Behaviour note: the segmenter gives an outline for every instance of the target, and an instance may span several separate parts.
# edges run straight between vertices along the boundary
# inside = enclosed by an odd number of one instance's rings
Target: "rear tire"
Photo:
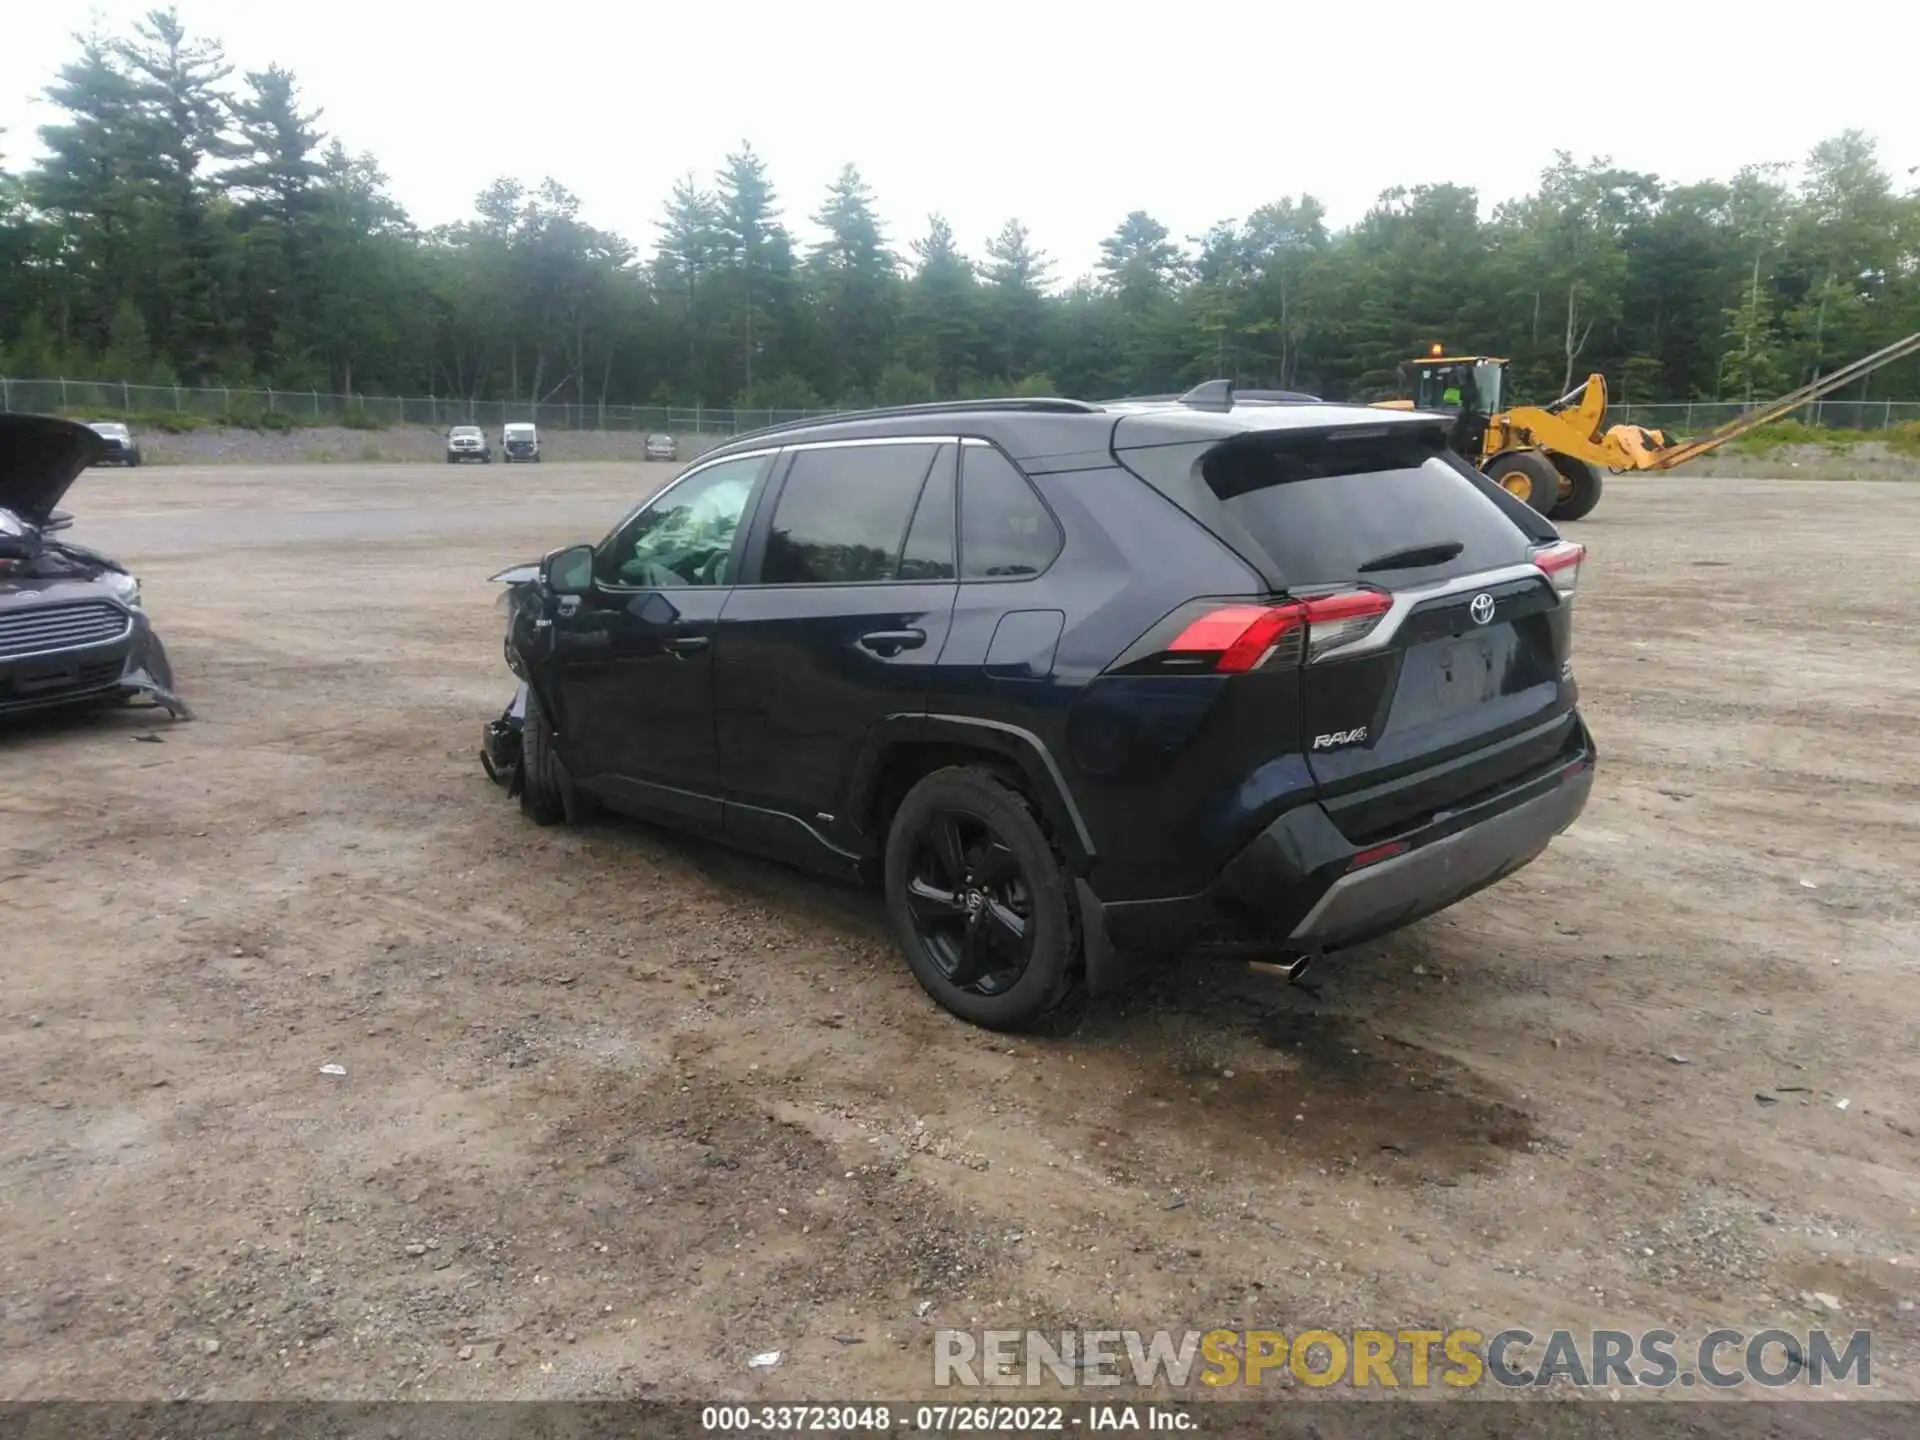
[[[1549,458],[1559,473],[1568,482],[1569,490],[1552,511],[1553,518],[1559,521],[1572,521],[1582,519],[1591,512],[1600,501],[1603,487],[1601,473],[1595,466],[1576,457],[1549,452]]]
[[[887,905],[904,957],[919,983],[944,1009],[984,1029],[1065,1032],[1085,1011],[1085,976],[1069,878],[1027,800],[985,768],[966,766],[938,770],[919,781],[897,807],[887,834],[884,887]]]
[[[1560,473],[1545,455],[1538,451],[1515,451],[1497,457],[1486,469],[1488,477],[1543,515],[1552,515],[1557,504]]]
[[[521,761],[522,773],[519,797],[521,812],[537,825],[551,826],[568,818],[562,777],[553,747],[553,730],[536,696],[529,691],[522,727]]]

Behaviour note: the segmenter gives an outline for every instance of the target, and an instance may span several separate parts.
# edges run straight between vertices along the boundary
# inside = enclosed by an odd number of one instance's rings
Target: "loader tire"
[[[1488,477],[1543,515],[1553,515],[1558,498],[1560,473],[1546,455],[1538,451],[1513,451],[1495,458],[1488,466],[1486,472]]]
[[[1576,457],[1549,452],[1549,458],[1566,482],[1566,491],[1551,513],[1554,519],[1561,521],[1575,521],[1583,518],[1591,512],[1599,502],[1602,494],[1602,476],[1597,467]]]

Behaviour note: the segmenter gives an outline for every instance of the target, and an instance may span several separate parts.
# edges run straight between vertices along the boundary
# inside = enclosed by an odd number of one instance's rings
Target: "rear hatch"
[[[1560,541],[1545,521],[1502,504],[1499,490],[1445,451],[1442,431],[1422,423],[1255,430],[1206,444],[1122,450],[1116,437],[1119,457],[1241,553],[1272,586],[1258,604],[1230,607],[1197,635],[1243,662],[1258,645],[1261,666],[1299,667],[1297,724],[1276,725],[1276,734],[1296,734],[1324,805],[1350,840],[1363,843],[1399,832],[1549,768],[1577,733],[1569,653],[1572,602],[1582,550]]]

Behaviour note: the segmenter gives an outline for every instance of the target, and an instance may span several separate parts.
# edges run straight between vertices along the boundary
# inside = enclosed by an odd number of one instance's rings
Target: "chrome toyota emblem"
[[[978,890],[969,890],[965,898],[965,907],[969,916],[979,916],[986,906],[986,896]]]
[[[1484,592],[1475,596],[1470,603],[1469,610],[1471,619],[1478,625],[1488,624],[1494,617],[1496,605],[1494,598],[1489,594]]]

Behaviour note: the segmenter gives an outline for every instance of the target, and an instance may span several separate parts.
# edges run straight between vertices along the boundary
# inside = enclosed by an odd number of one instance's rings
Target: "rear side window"
[[[1346,583],[1362,576],[1379,584],[1422,583],[1526,561],[1529,538],[1449,460],[1438,440],[1425,434],[1343,434],[1337,431],[1314,434],[1258,434],[1220,444],[1202,460],[1202,476],[1231,517],[1268,553],[1289,587]]]
[[[759,581],[764,584],[842,584],[892,580],[899,565],[910,520],[939,447],[936,443],[830,447],[796,452],[772,517]]]
[[[1004,579],[1035,575],[1048,568],[1062,546],[1058,525],[1024,476],[997,450],[985,445],[965,445],[962,460],[960,550],[962,579]]]

